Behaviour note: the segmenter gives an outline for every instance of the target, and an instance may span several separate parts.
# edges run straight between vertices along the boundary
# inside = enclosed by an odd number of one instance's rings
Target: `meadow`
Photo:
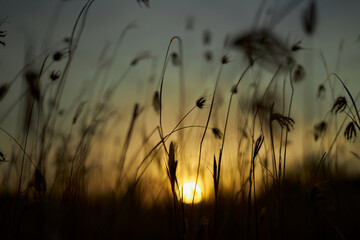
[[[197,27],[197,16],[183,15],[183,31],[162,40],[159,53],[150,38],[138,38],[127,41],[135,31],[145,31],[144,36],[157,35],[156,30],[140,28],[141,23],[126,22],[121,29],[115,24],[110,26],[116,37],[98,44],[107,35],[97,31],[92,35],[87,32],[97,20],[101,6],[94,0],[78,1],[68,12],[74,21],[61,17],[70,1],[57,1],[47,25],[43,25],[45,37],[37,48],[32,41],[25,41],[24,56],[2,57],[11,55],[11,19],[4,16],[0,22],[0,56],[0,200],[0,239],[356,239],[360,238],[360,174],[360,154],[357,134],[360,129],[359,94],[356,74],[347,74],[346,69],[356,73],[357,68],[347,68],[346,51],[356,52],[360,49],[348,49],[344,39],[330,52],[314,47],[319,29],[321,5],[315,0],[279,4],[277,10],[267,1],[259,2],[249,28],[218,36],[215,26]],[[276,27],[293,16],[301,31],[295,33],[277,31]],[[155,11],[151,1],[139,0],[131,2],[144,11]],[[57,26],[65,26],[68,32],[63,37],[56,32]],[[12,62],[20,62],[24,60],[20,69],[14,69]]]

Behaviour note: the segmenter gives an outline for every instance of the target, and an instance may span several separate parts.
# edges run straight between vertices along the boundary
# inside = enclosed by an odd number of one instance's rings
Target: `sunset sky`
[[[64,108],[71,106],[77,94],[91,79],[98,63],[98,57],[107,45],[107,56],[111,55],[115,42],[125,27],[131,24],[136,26],[128,31],[120,47],[110,74],[110,79],[117,79],[137,55],[146,51],[158,60],[152,63],[150,59],[140,63],[124,82],[118,94],[119,106],[125,109],[129,118],[134,102],[144,102],[145,94],[153,94],[146,91],[146,83],[151,74],[155,74],[156,79],[153,87],[156,87],[167,47],[171,38],[176,35],[182,38],[184,45],[185,80],[187,88],[187,99],[186,108],[190,108],[195,100],[202,95],[210,95],[219,67],[218,63],[224,53],[229,53],[232,59],[223,74],[222,90],[228,94],[228,90],[237,79],[246,65],[244,56],[239,52],[232,49],[222,49],[227,34],[233,37],[255,27],[270,27],[276,35],[290,46],[299,41],[305,49],[297,55],[299,62],[303,64],[308,73],[305,82],[298,85],[295,96],[294,117],[297,122],[297,131],[309,134],[312,124],[323,118],[332,106],[329,95],[318,105],[313,103],[316,99],[316,87],[327,78],[319,53],[322,49],[330,72],[336,71],[346,82],[355,96],[360,88],[359,78],[360,74],[360,29],[360,0],[317,0],[318,14],[315,33],[309,37],[302,29],[302,14],[309,1],[293,0],[264,1],[244,0],[180,0],[150,0],[150,9],[135,0],[96,0],[90,10],[85,28],[79,44],[73,64],[70,70],[62,101]],[[30,58],[37,56],[47,50],[51,52],[66,45],[61,41],[70,35],[75,20],[85,2],[81,0],[58,1],[42,0],[3,0],[0,7],[0,19],[6,18],[6,22],[1,26],[1,30],[7,30],[6,47],[0,46],[0,69],[1,75],[0,84],[9,83]],[[169,119],[175,119],[171,110],[177,103],[177,92],[178,70],[169,65],[167,85],[168,91],[166,97],[169,101],[168,107]],[[0,104],[0,118],[25,90],[21,76],[11,88],[8,94]],[[0,125],[16,136],[18,121],[14,121],[18,115],[21,108],[15,108]],[[203,53],[211,49],[217,62],[205,63]],[[205,30],[210,30],[212,38],[209,45],[204,46],[202,38]],[[313,115],[307,119],[311,123],[304,124],[304,109],[312,109]],[[0,144],[8,146],[8,140],[4,134],[0,133]],[[193,30],[186,29],[186,24],[189,19],[193,19]],[[264,8],[258,18],[255,14],[263,2]],[[339,84],[336,88],[337,95],[345,93]],[[264,78],[269,78],[274,73],[270,71],[264,72]],[[299,127],[307,125],[311,126],[304,131]],[[276,23],[269,26],[272,15]],[[340,56],[338,68],[335,69],[338,56]],[[344,44],[340,55],[339,44]],[[177,50],[176,43],[172,49]],[[307,92],[306,86],[312,90]],[[302,104],[312,104],[307,107]]]

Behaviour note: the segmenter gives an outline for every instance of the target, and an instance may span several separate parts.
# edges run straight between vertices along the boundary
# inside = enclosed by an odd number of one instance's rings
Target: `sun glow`
[[[193,200],[195,186],[195,182],[185,182],[180,188],[180,192],[182,195],[184,203],[189,204],[191,204]],[[199,203],[202,199],[202,195],[201,190],[199,184],[197,184],[196,187],[194,202],[195,203]]]

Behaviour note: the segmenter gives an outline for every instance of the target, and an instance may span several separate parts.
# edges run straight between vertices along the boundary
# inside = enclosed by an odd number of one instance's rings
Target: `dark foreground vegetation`
[[[214,202],[200,203],[192,209],[190,205],[185,205],[184,210],[187,217],[185,221],[186,226],[183,232],[174,212],[173,205],[171,200],[160,202],[147,206],[141,203],[141,192],[117,200],[110,196],[103,196],[95,198],[88,198],[70,202],[50,200],[46,197],[36,198],[29,198],[23,197],[17,200],[15,196],[2,194],[1,199],[1,221],[2,239],[145,239],[214,239]],[[236,198],[225,195],[220,199],[219,216],[216,237],[220,239],[250,239],[255,238],[255,234],[260,239],[356,239],[360,238],[358,216],[360,212],[360,179],[335,179],[319,182],[310,191],[310,185],[306,186],[299,182],[292,181],[281,187],[283,196],[281,206],[276,200],[276,194],[275,189],[257,198],[258,210],[256,216],[254,211],[249,212],[246,196],[240,195]],[[258,222],[257,230],[255,224],[255,217]],[[189,218],[192,212],[192,219]]]

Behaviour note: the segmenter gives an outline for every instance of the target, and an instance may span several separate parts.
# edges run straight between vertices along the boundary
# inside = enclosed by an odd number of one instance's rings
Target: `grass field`
[[[4,72],[0,82],[0,239],[359,239],[360,192],[359,143],[356,137],[360,128],[358,90],[341,67],[345,42],[341,41],[336,53],[334,69],[325,56],[334,54],[311,47],[311,42],[316,40],[320,9],[317,0],[295,1],[293,6],[286,5],[277,12],[266,11],[267,1],[260,2],[254,17],[255,23],[249,28],[223,37],[220,44],[215,30],[201,29],[201,34],[193,30],[196,25],[196,16],[184,18],[185,37],[178,33],[167,39],[161,53],[153,52],[151,44],[135,47],[136,55],[127,59],[127,50],[135,45],[125,40],[138,26],[133,22],[116,31],[117,37],[102,45],[90,39],[87,31],[96,18],[97,0],[83,1],[75,13],[67,35],[57,39],[56,29],[67,3],[59,1],[50,19],[42,49],[38,54],[32,43],[25,44],[25,63],[10,78],[5,70],[14,68],[0,55],[0,66]],[[291,15],[293,10],[302,12],[297,22],[301,28],[300,33],[279,33],[274,29]],[[7,50],[12,20],[4,17],[0,22],[0,52]],[[155,11],[148,0],[138,0],[136,4],[145,11]],[[96,58],[83,45],[96,49],[99,54]],[[101,32],[93,36],[101,38]]]

